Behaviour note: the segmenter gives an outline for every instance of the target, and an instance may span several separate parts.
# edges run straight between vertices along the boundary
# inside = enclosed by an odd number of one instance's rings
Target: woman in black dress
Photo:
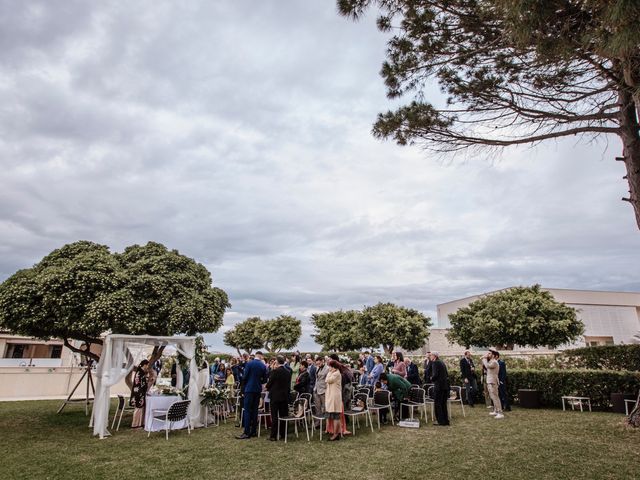
[[[146,359],[141,361],[136,370],[130,401],[130,406],[135,407],[132,423],[132,428],[140,428],[144,426],[145,405],[148,386],[148,375],[149,363]]]

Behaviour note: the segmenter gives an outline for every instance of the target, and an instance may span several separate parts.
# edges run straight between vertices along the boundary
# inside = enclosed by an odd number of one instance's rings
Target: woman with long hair
[[[327,431],[331,433],[330,441],[339,440],[342,433],[342,421],[341,416],[343,411],[342,390],[342,376],[339,369],[340,363],[335,360],[331,360],[328,364],[329,370],[326,377],[325,408],[328,417],[327,424]]]
[[[294,390],[297,378],[300,372],[300,365],[301,359],[300,354],[296,353],[291,356],[291,360],[289,365],[292,373],[291,378],[291,390]]]
[[[136,369],[130,401],[130,406],[135,407],[133,415],[132,428],[140,428],[144,426],[146,395],[149,387],[148,380],[149,361],[145,359],[141,361],[139,365]]]
[[[393,362],[393,368],[391,369],[391,373],[398,375],[404,378],[408,377],[407,376],[407,369],[402,352],[393,352],[392,356]]]

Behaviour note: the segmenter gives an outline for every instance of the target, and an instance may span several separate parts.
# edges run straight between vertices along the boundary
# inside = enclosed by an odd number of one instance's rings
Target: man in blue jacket
[[[267,368],[263,360],[263,353],[259,351],[255,353],[255,358],[247,362],[244,371],[241,387],[244,397],[243,406],[244,410],[243,417],[243,422],[244,432],[235,438],[239,439],[247,439],[257,436],[258,412],[262,386],[267,380]]]

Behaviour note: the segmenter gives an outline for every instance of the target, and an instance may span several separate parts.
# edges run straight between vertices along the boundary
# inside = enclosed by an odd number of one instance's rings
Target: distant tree
[[[263,346],[269,353],[276,353],[285,350],[294,348],[298,343],[302,333],[300,320],[292,316],[286,315],[281,315],[273,319],[263,321],[259,328],[259,334],[264,343]]]
[[[355,310],[343,311],[338,311],[313,314],[311,320],[315,328],[316,333],[312,335],[316,342],[323,346],[323,350],[342,351],[347,351],[358,350],[365,347],[372,346],[367,344],[366,333],[362,328],[362,324],[360,320],[361,313]]]
[[[640,1],[630,0],[337,0],[339,13],[356,20],[370,7],[379,7],[378,28],[392,33],[381,72],[390,98],[413,97],[409,103],[379,116],[373,128],[375,137],[395,139],[401,145],[417,142],[430,149],[442,152],[460,151],[470,147],[485,146],[497,148],[522,144],[533,144],[555,138],[581,136],[590,139],[603,134],[612,134],[620,138],[630,195],[624,199],[633,206],[637,223],[640,228],[640,30]],[[430,104],[425,89],[435,79],[448,98],[445,105]]]
[[[576,310],[556,300],[549,292],[541,290],[539,284],[531,287],[517,287],[484,296],[448,316],[452,327],[446,337],[451,341],[467,347],[473,346],[484,347],[494,346],[498,348],[510,350],[516,345],[533,347],[547,346],[553,348],[576,341],[584,332],[584,323],[577,318]]]
[[[254,349],[259,349],[264,345],[264,341],[262,337],[260,328],[263,321],[258,317],[249,317],[244,321],[237,324],[230,330],[224,334],[224,344],[229,346],[235,348],[240,357],[242,349],[243,350],[250,355]]]
[[[110,253],[109,247],[86,241],[78,241],[53,251],[31,268],[20,270],[0,284],[0,328],[15,333],[44,339],[61,338],[70,350],[84,354],[98,361],[99,355],[74,346],[71,340],[79,340],[87,345],[102,344],[101,335],[108,332],[133,335],[144,334],[162,336],[181,334],[194,335],[200,332],[215,332],[221,327],[225,310],[230,306],[225,291],[212,286],[211,275],[205,267],[175,250],[170,250],[158,243],[150,242],[144,246],[135,245],[126,248],[123,253]],[[152,360],[159,358],[164,347],[154,349]]]
[[[385,353],[390,354],[397,347],[402,347],[408,350],[416,350],[424,345],[429,335],[429,329],[432,320],[416,310],[388,303],[378,303],[377,305],[364,308],[360,317],[360,330],[366,333],[367,343],[371,346],[383,346]]]

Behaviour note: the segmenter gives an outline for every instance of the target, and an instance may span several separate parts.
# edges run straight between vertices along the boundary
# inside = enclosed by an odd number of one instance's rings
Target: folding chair
[[[410,417],[413,421],[414,410],[415,408],[422,409],[420,416],[424,414],[425,418],[425,422],[428,422],[427,407],[425,400],[426,395],[425,390],[419,387],[415,387],[410,389],[408,398],[405,401],[401,402],[400,408],[405,407],[410,410]]]

